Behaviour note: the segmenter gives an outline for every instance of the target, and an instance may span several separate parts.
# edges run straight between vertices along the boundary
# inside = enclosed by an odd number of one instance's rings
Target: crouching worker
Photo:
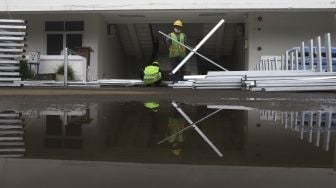
[[[150,86],[159,86],[161,82],[162,77],[161,74],[159,66],[159,63],[156,61],[155,61],[150,65],[145,67],[145,70],[143,72],[143,80],[145,84],[145,85]]]

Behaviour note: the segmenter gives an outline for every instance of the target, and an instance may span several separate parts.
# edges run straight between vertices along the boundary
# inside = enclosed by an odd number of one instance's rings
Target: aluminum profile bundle
[[[174,88],[182,88],[203,89],[240,89],[242,88],[241,83],[241,81],[246,71],[212,71],[205,75],[192,75],[184,76],[185,81],[180,81],[177,83],[169,85],[170,86]]]
[[[138,79],[101,79],[96,82],[101,86],[131,86],[140,85],[144,85],[144,82],[142,80]]]
[[[25,45],[26,38],[26,32],[27,28],[25,20],[11,19],[0,19],[0,86],[19,86],[21,85],[14,82],[21,80],[19,72],[19,65],[20,59],[25,51],[24,49]]]
[[[336,90],[336,72],[314,72],[306,71],[302,72],[292,71],[274,71],[272,75],[246,75],[242,81],[245,90],[256,91],[325,91]]]

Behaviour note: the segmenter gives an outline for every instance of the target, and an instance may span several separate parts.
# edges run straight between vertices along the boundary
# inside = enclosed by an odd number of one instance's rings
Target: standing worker
[[[167,43],[169,43],[169,56],[171,63],[172,70],[179,64],[186,55],[186,52],[185,47],[172,40],[167,38]],[[179,43],[185,44],[186,42],[186,36],[182,31],[182,27],[183,25],[181,20],[177,20],[173,23],[174,31],[168,35],[175,40],[181,42]],[[174,74],[171,75],[171,80],[175,83],[179,81],[179,80],[183,80],[184,71],[185,67],[181,67],[181,69]]]
[[[161,74],[158,61],[154,61],[151,65],[146,66],[144,71],[143,72],[143,80],[145,84],[145,85],[150,86],[159,86],[161,82],[162,77]]]

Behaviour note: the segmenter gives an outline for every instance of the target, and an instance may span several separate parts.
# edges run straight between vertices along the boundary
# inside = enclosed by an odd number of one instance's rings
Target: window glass
[[[76,48],[81,48],[82,46],[82,34],[67,34],[66,37],[66,45],[69,49],[74,50],[78,49]]]
[[[63,48],[63,34],[47,34],[47,55],[60,55],[61,52]]]
[[[64,22],[62,21],[57,21],[53,22],[45,22],[45,31],[64,31]]]
[[[84,22],[82,21],[66,21],[65,24],[65,31],[83,31],[84,29]]]

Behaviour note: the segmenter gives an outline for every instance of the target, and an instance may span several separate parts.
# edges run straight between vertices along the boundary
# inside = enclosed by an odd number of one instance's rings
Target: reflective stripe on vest
[[[152,84],[161,79],[161,74],[159,70],[159,67],[151,65],[149,66],[147,66],[144,71],[144,83],[147,84]]]
[[[169,56],[170,58],[177,57],[185,57],[186,54],[185,49],[183,46],[172,40],[172,43],[169,49]],[[179,36],[180,39],[178,40],[177,35],[174,33],[170,33],[170,35],[173,39],[178,41],[184,44],[185,38],[185,37],[184,33],[180,33]]]

